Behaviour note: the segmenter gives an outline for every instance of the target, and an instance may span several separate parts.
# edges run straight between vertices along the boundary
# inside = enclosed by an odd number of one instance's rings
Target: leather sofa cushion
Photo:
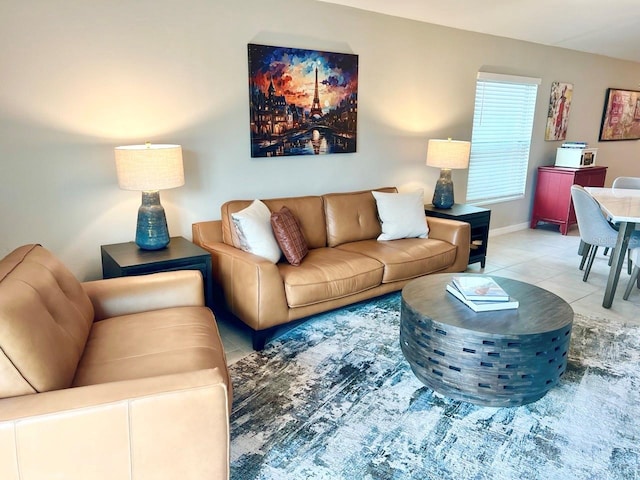
[[[405,280],[447,269],[455,260],[457,247],[444,241],[433,239],[408,238],[389,241],[368,240],[340,245],[337,249],[361,254],[372,258],[384,265],[384,271],[382,283],[387,283]]]
[[[0,398],[61,389],[70,386],[79,360],[82,354],[93,321],[94,311],[90,300],[81,285],[69,270],[47,250],[37,245],[25,245],[15,250],[0,261]]]
[[[287,301],[290,308],[300,307],[355,294],[377,286],[382,282],[383,264],[367,256],[334,248],[311,249],[300,266],[295,267],[285,263],[277,264],[284,282]]]
[[[381,232],[381,227],[377,211],[376,203],[371,191],[360,191],[362,192],[338,193],[327,194],[323,196],[326,221],[327,241],[328,247],[334,247],[344,243],[377,238]],[[390,187],[375,190],[388,193],[396,193],[397,189]]]
[[[172,374],[204,369],[219,368],[222,372],[226,372],[226,362],[215,320],[210,310],[202,307],[176,307],[165,309],[115,317],[96,322],[90,332],[84,355],[79,364],[73,386],[83,386]]]
[[[285,205],[298,220],[301,229],[309,248],[318,248],[327,246],[324,211],[322,196],[303,196],[262,200],[272,212],[277,212]],[[224,243],[240,249],[240,244],[230,214],[240,211],[250,205],[253,200],[233,200],[223,204],[221,208],[222,238]]]

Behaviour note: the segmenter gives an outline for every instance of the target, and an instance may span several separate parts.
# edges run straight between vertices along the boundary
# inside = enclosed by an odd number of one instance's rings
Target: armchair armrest
[[[456,258],[453,264],[443,272],[461,272],[466,270],[468,264],[470,252],[471,233],[470,224],[461,221],[434,217],[426,217],[429,228],[429,238],[442,240],[457,246]]]
[[[95,310],[95,320],[101,320],[110,317],[166,308],[185,306],[204,306],[204,294],[202,274],[195,270],[181,270],[179,271],[163,272],[145,275],[115,278],[85,282],[81,284],[90,298]]]
[[[227,479],[229,472],[229,410],[227,392],[222,373],[216,368],[185,373],[66,389],[0,400],[0,478],[8,480],[23,478],[64,478],[69,480],[122,478],[189,479],[214,478]]]

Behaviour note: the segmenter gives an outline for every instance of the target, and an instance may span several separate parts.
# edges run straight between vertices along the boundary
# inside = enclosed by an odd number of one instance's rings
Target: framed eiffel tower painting
[[[312,155],[338,153],[352,153],[356,151],[357,133],[358,56],[353,54],[335,53],[295,48],[248,44],[250,111],[251,157],[263,157],[297,155]]]

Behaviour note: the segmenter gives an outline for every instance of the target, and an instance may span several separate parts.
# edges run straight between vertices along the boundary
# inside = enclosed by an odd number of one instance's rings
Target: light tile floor
[[[634,289],[626,302],[622,297],[629,279],[625,263],[622,271],[612,307],[608,310],[601,306],[609,270],[607,257],[603,256],[603,249],[599,249],[587,282],[582,281],[583,272],[578,269],[581,257],[577,254],[580,238],[575,226],[566,236],[559,234],[557,226],[543,225],[535,229],[526,229],[489,238],[487,262],[483,270],[478,263],[469,266],[468,272],[487,273],[528,282],[551,291],[570,303],[575,313],[606,318],[618,318],[630,323],[640,324],[640,289]],[[253,352],[249,329],[238,322],[218,316],[218,323],[229,365]]]

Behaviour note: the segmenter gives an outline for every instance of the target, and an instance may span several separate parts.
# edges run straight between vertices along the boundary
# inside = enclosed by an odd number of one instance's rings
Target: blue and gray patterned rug
[[[399,293],[313,317],[270,343],[264,351],[254,353],[230,367],[234,386],[234,406],[231,417],[231,476],[233,480],[283,480],[448,479],[543,480],[566,479],[621,480],[640,479],[640,328],[603,319],[575,316],[568,368],[559,385],[537,402],[516,408],[482,407],[442,397],[417,381],[399,350]]]

